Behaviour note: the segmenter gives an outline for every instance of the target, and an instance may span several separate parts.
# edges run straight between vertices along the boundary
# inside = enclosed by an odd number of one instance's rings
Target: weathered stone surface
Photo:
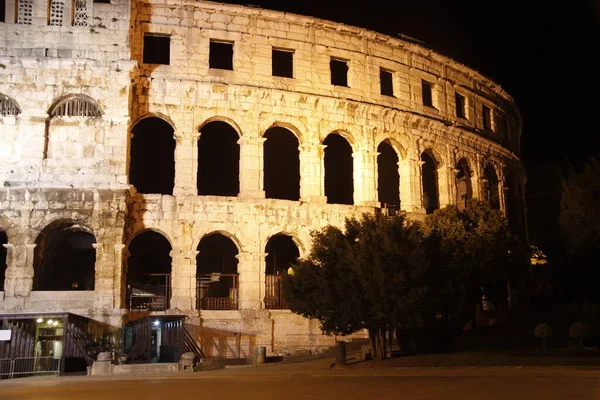
[[[377,147],[387,140],[398,155],[401,209],[416,217],[424,216],[421,153],[428,152],[436,160],[440,206],[457,203],[456,165],[463,158],[469,168],[473,197],[484,198],[486,182],[482,171],[490,164],[497,175],[500,206],[505,209],[505,179],[510,172],[522,189],[526,177],[519,158],[520,116],[513,100],[502,88],[474,70],[423,47],[374,32],[318,19],[261,9],[199,1],[182,4],[170,0],[128,1],[114,0],[109,4],[76,1],[76,26],[69,26],[70,17],[48,27],[46,8],[32,12],[27,7],[43,6],[38,2],[7,2],[7,15],[17,15],[19,24],[8,20],[0,26],[0,102],[13,105],[0,118],[0,228],[8,235],[6,279],[0,297],[0,311],[71,311],[120,326],[124,315],[127,244],[138,233],[149,229],[162,233],[173,246],[171,314],[183,314],[208,356],[251,357],[256,346],[265,346],[268,353],[285,349],[320,348],[332,345],[335,339],[321,335],[318,324],[283,310],[265,310],[265,247],[270,237],[281,232],[292,236],[302,257],[310,252],[310,231],[330,224],[342,226],[345,218],[378,209]],[[95,235],[96,271],[94,292],[32,292],[37,238],[45,228],[64,220]],[[176,142],[174,195],[139,194],[129,183],[131,129],[142,117],[158,116],[172,125]],[[213,231],[227,234],[239,247],[239,310],[222,311],[196,310],[195,253],[200,239]],[[232,125],[240,138],[239,196],[197,196],[198,139],[201,126],[215,119]],[[263,135],[271,126],[287,128],[298,138],[300,157],[300,201],[265,199]],[[331,133],[339,133],[350,143],[353,153],[354,205],[327,204],[324,189],[324,139]],[[143,64],[144,32],[170,36],[170,65]],[[210,39],[234,42],[233,71],[210,69],[208,64]],[[98,108],[100,116],[53,116],[57,106],[74,94]],[[293,78],[271,77],[271,48],[294,50]],[[348,87],[333,86],[330,79],[329,61],[332,57],[348,61]],[[379,68],[392,71],[394,97],[379,94]],[[423,105],[422,80],[432,84],[432,107]],[[455,92],[465,97],[464,118],[456,116]],[[484,128],[483,105],[491,110],[490,128]],[[15,13],[16,4],[25,5]]]

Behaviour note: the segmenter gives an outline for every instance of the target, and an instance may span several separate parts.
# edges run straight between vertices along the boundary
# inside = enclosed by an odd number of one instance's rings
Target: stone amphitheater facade
[[[256,345],[265,345],[269,353],[287,349],[331,344],[333,338],[322,336],[317,323],[292,314],[286,307],[271,307],[265,296],[269,239],[275,236],[290,238],[301,257],[310,252],[310,231],[330,224],[342,226],[345,218],[366,212],[402,210],[415,217],[470,197],[487,199],[509,214],[512,224],[524,235],[523,186],[526,178],[519,156],[521,117],[512,98],[498,85],[476,71],[415,42],[325,20],[250,7],[200,1],[144,0],[78,1],[6,0],[0,31],[0,227],[6,254],[3,289],[0,293],[0,313],[68,311],[119,326],[132,315],[127,268],[135,239],[152,231],[168,242],[170,265],[166,311],[145,310],[155,314],[182,314],[206,341],[204,350],[210,355],[236,356],[249,354]],[[201,240],[217,236],[233,243],[237,270],[227,305],[203,307],[199,302],[198,254],[202,252]],[[91,281],[54,291],[45,281],[57,278],[43,268],[61,268],[52,259],[60,251],[56,244],[74,231],[91,235],[95,256]],[[278,166],[267,152],[268,142],[287,135],[297,160],[289,179],[297,186],[292,196],[277,196],[277,189],[265,188],[265,179]],[[202,133],[211,131],[216,143],[233,131],[234,192],[219,192],[218,185],[204,191],[198,181],[217,176],[226,179],[216,168],[230,168],[218,157],[221,147],[207,150]],[[336,201],[336,181],[350,178],[350,193]],[[167,164],[142,156],[148,148],[171,160]],[[139,149],[141,141],[161,137],[160,145]],[[159,174],[166,185],[153,189]],[[153,247],[157,242],[150,241],[135,248]],[[200,159],[212,154],[212,166]],[[212,59],[219,50],[226,61]],[[385,151],[391,159],[387,164],[380,157]],[[281,55],[284,64],[272,66]]]

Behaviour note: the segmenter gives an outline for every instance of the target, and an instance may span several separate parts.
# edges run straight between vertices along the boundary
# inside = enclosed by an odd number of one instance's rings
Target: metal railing
[[[12,359],[7,358],[4,358],[0,359],[0,378],[5,377],[10,377],[12,374]]]
[[[127,288],[128,292],[128,309],[134,311],[163,311],[167,310],[169,306],[170,290],[170,274],[150,274],[144,276],[145,279],[150,280],[156,280],[157,284],[128,284]]]
[[[196,290],[197,302],[197,309],[214,310],[233,310],[238,308],[238,274],[228,274],[212,273],[210,274],[202,274],[197,276]]]
[[[13,378],[19,375],[52,374],[60,375],[60,366],[61,358],[56,358],[51,356],[49,357],[23,357],[12,359],[0,359],[0,377],[4,377]]]
[[[264,296],[265,307],[268,309],[287,309],[288,305],[286,300],[283,294],[283,281],[282,279],[283,275],[277,274],[276,275],[268,274],[265,278],[265,298]]]

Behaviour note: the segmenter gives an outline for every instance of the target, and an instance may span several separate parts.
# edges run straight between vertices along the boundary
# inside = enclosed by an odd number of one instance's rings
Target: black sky
[[[600,47],[598,43],[598,12],[594,0],[553,2],[530,0],[484,1],[453,1],[445,2],[432,0],[352,2],[348,1],[299,1],[251,0],[250,4],[266,8],[312,16],[363,27],[392,35],[402,33],[426,42],[427,46],[475,69],[497,82],[515,99],[523,117],[522,157],[526,163],[571,161],[575,163],[599,153],[600,133],[594,117],[598,112],[598,80]],[[227,1],[236,4],[249,4],[245,1]]]

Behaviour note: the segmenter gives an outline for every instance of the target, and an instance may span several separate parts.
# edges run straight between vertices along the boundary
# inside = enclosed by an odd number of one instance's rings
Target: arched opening
[[[490,203],[490,206],[495,209],[500,209],[499,190],[499,181],[493,166],[488,164],[484,170],[484,183],[483,187],[484,193],[484,200]]]
[[[129,256],[127,260],[127,271],[126,280],[128,309],[136,311],[163,311],[168,309],[171,291],[170,279],[172,259],[170,255],[172,248],[168,240],[160,233],[153,231],[146,231],[135,236],[128,246]]]
[[[270,238],[266,245],[265,252],[267,253],[266,262],[265,296],[264,300],[266,309],[288,309],[287,303],[283,295],[282,281],[282,277],[288,270],[291,264],[295,263],[299,256],[299,251],[291,236],[279,234]]]
[[[456,183],[456,203],[459,210],[463,211],[465,208],[468,201],[472,199],[473,195],[472,191],[471,174],[467,161],[463,158],[459,160],[456,166],[455,185]]]
[[[174,186],[175,168],[174,154],[175,150],[174,130],[167,122],[162,119],[154,117],[150,117],[141,120],[133,127],[132,134],[130,156],[130,183],[135,186],[139,193],[172,195]]]
[[[523,204],[522,189],[520,184],[516,177],[512,173],[508,173],[506,180],[506,203],[509,228],[513,235],[518,236],[523,242],[525,239],[525,222]]]
[[[378,176],[378,200],[383,208],[390,208],[396,210],[400,209],[400,179],[398,169],[399,157],[389,142],[385,141],[380,143],[377,149],[378,154],[377,158]]]
[[[198,195],[238,196],[239,191],[239,166],[240,148],[238,142],[239,136],[235,129],[230,125],[221,121],[214,121],[208,123],[201,128],[198,143],[198,160],[197,183]]]
[[[424,152],[421,154],[422,168],[421,166],[422,180],[423,202],[423,206],[425,209],[427,214],[431,214],[435,210],[439,208],[438,181],[437,171],[438,167],[437,163],[433,156],[428,152]]]
[[[329,204],[353,204],[353,166],[352,147],[345,138],[338,134],[329,134],[323,143],[326,147],[324,153],[325,177],[324,176],[325,188],[325,195]]]
[[[65,221],[49,225],[37,236],[34,257],[34,268],[33,291],[75,291],[94,290],[95,280],[95,273],[96,251],[93,245],[96,241],[95,237],[83,227],[72,222]]]
[[[197,309],[221,310],[238,309],[238,261],[237,257],[238,253],[238,249],[232,240],[221,234],[216,233],[204,237],[200,242],[197,249],[198,253],[196,260],[197,264],[196,276],[197,280]]]
[[[4,291],[5,273],[7,266],[7,249],[3,246],[8,243],[8,239],[7,235],[4,231],[0,231],[0,291]]]
[[[264,135],[266,139],[264,146],[264,188],[266,198],[272,198],[299,201],[300,193],[300,179],[299,142],[295,135],[287,129],[279,127],[275,127],[267,130]]]

